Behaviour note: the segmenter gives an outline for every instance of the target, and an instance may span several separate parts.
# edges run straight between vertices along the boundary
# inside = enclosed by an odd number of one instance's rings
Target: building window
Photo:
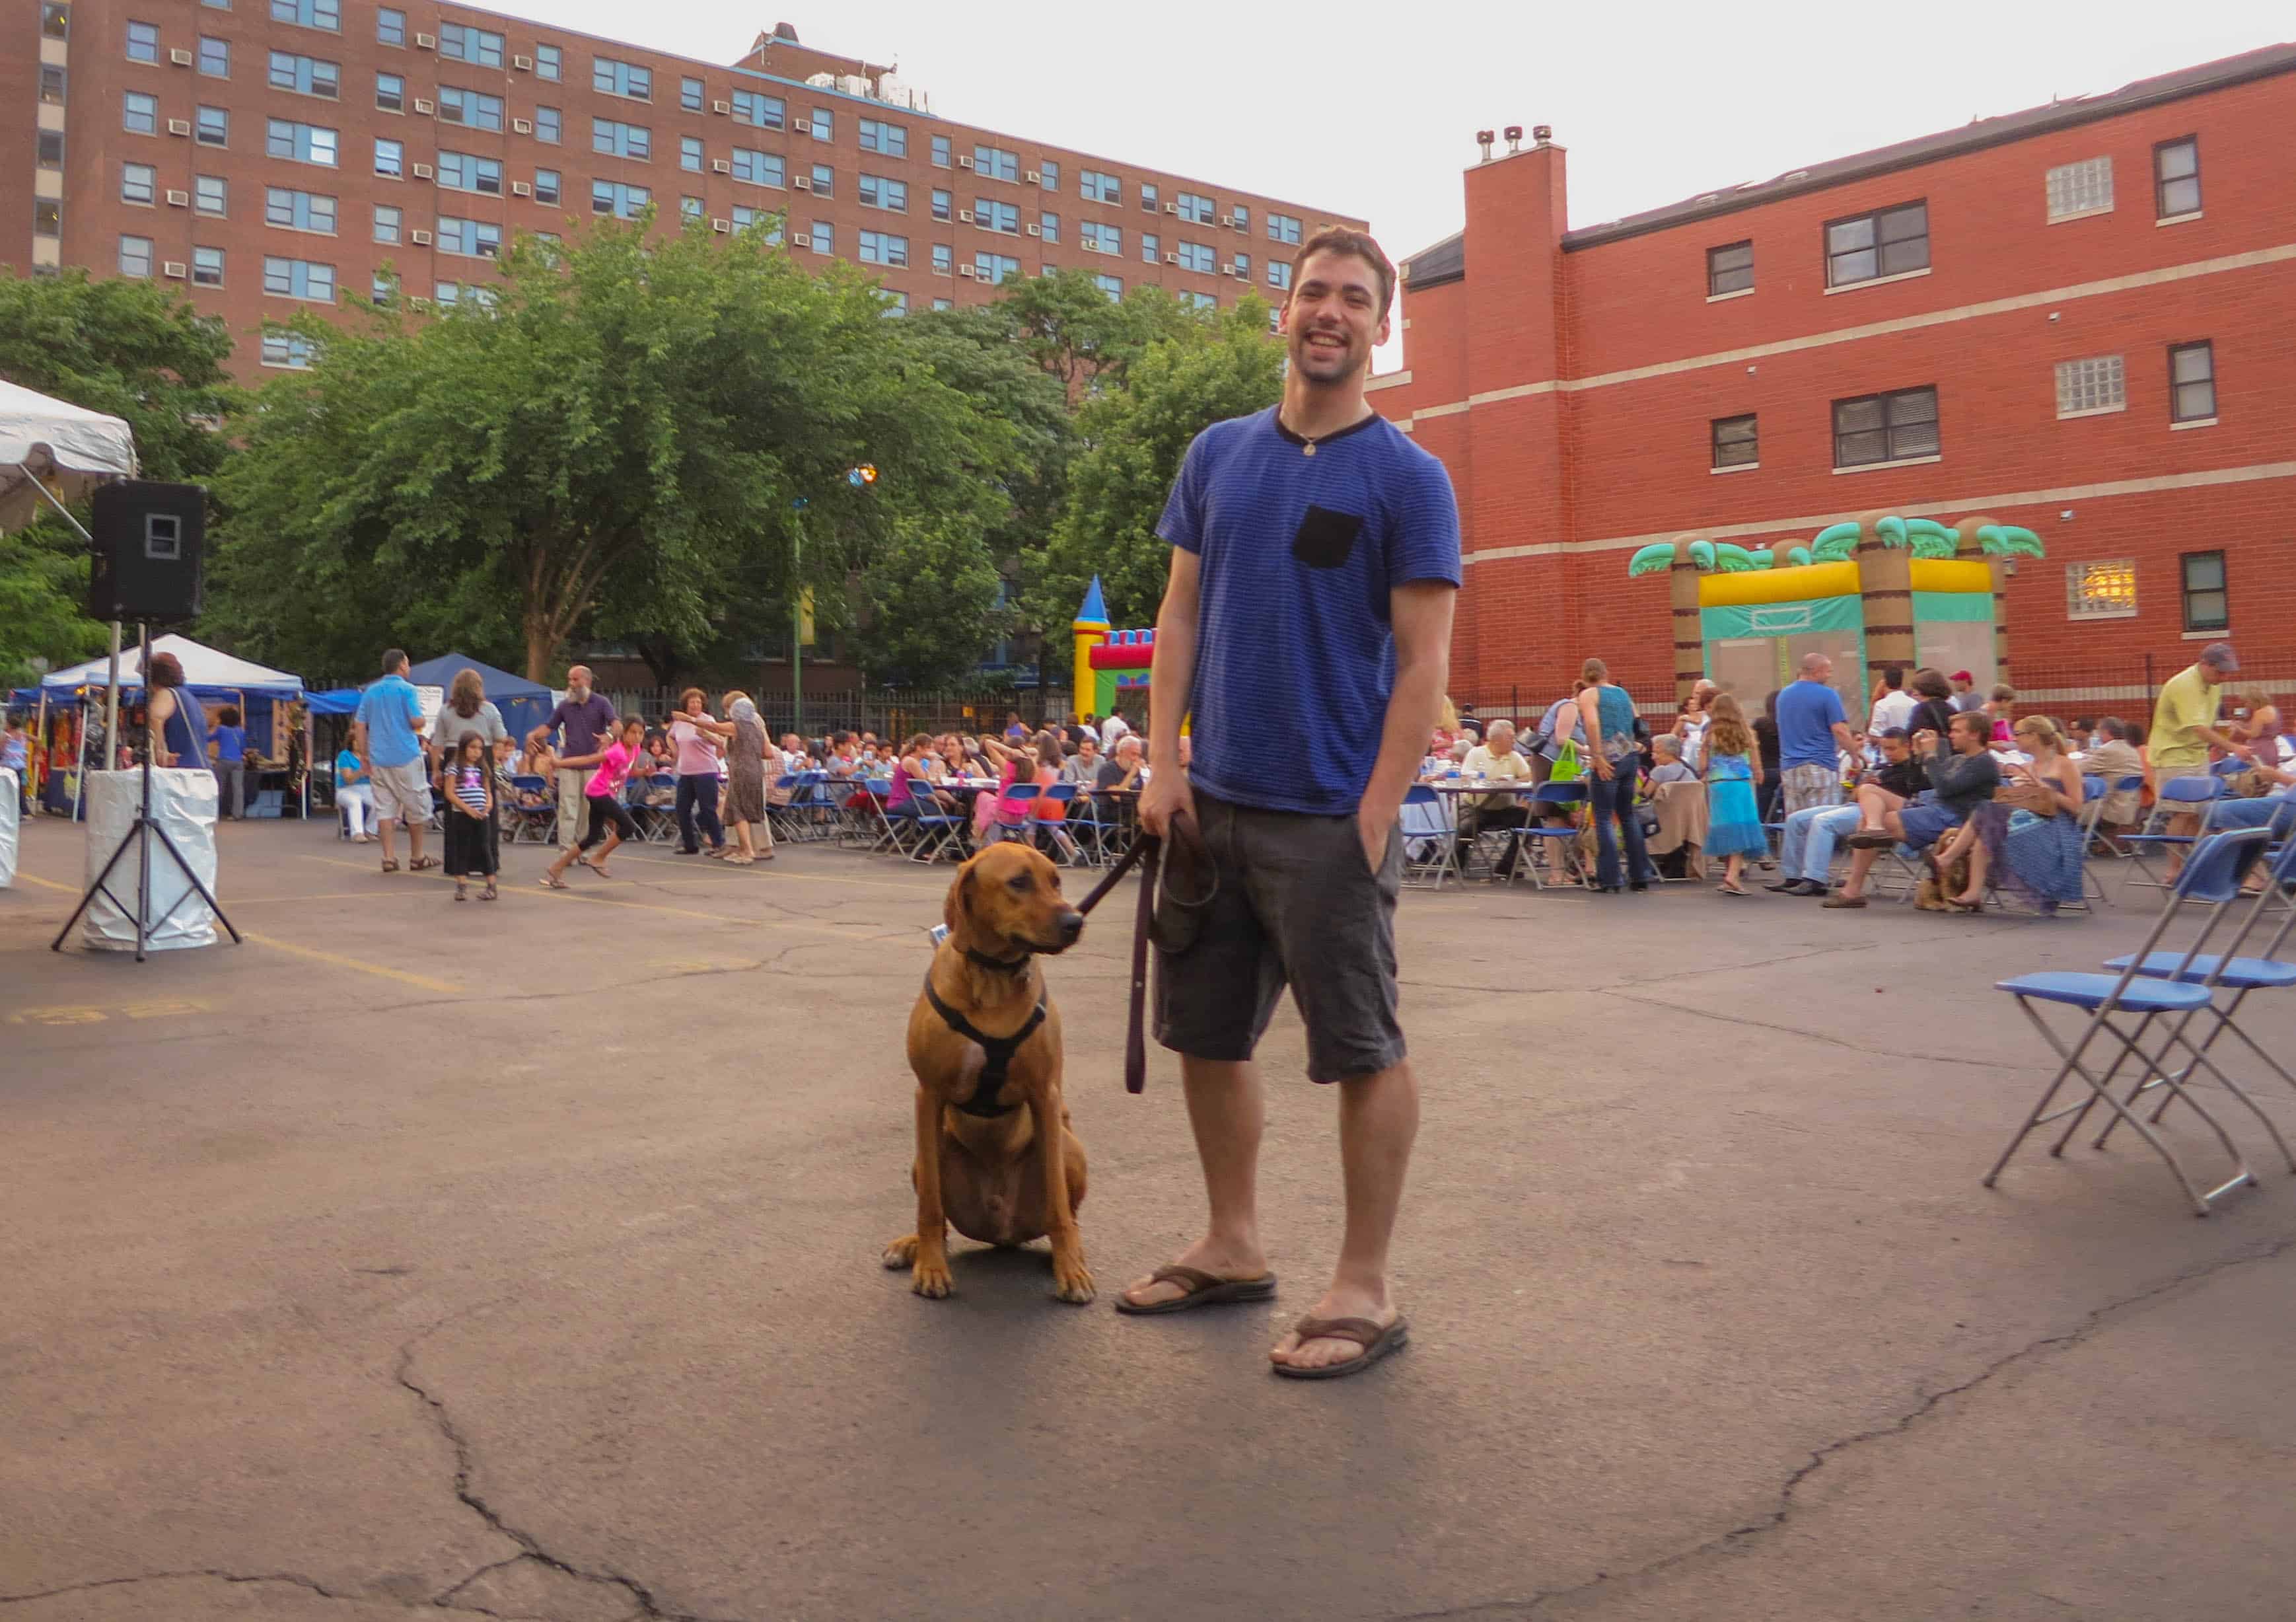
[[[266,223],[275,226],[331,235],[336,235],[337,205],[335,197],[272,186],[266,193]]]
[[[768,244],[777,245],[783,241],[783,231],[772,211],[737,205],[731,211],[731,221],[736,232],[743,232],[754,226],[763,224],[767,226],[764,239]]]
[[[1182,291],[1176,295],[1177,301],[1185,307],[1199,310],[1209,310],[1217,308],[1217,298],[1212,294],[1196,291]]]
[[[1183,241],[1177,246],[1179,263],[1182,268],[1206,274],[1215,274],[1217,268],[1216,251],[1209,244]]]
[[[905,159],[907,152],[907,133],[905,126],[890,121],[863,119],[858,125],[860,150]]]
[[[951,141],[947,136],[936,135],[931,137],[931,161],[933,166],[946,169],[951,167]]]
[[[785,185],[784,161],[781,156],[746,149],[736,148],[732,151],[732,178],[747,184],[776,186]]]
[[[1086,251],[1118,256],[1122,251],[1121,228],[1098,222],[1087,220],[1080,223],[1080,244]]]
[[[2219,551],[2180,554],[2184,630],[2188,632],[2221,631],[2229,629],[2228,605],[2225,552]]]
[[[439,93],[437,116],[441,122],[463,124],[466,127],[499,133],[504,128],[504,102],[497,96],[442,86]]]
[[[37,131],[37,168],[46,170],[60,171],[64,168],[64,134],[60,131]]]
[[[127,61],[155,65],[160,60],[160,32],[157,25],[130,21],[127,25],[126,51]]]
[[[1020,261],[1015,257],[983,251],[976,253],[974,264],[977,279],[996,285],[1021,276]]]
[[[702,172],[704,169],[703,144],[701,138],[693,136],[682,136],[680,142],[680,166],[685,170],[697,173]]]
[[[191,279],[195,285],[218,288],[224,284],[225,253],[222,249],[209,247],[195,247],[193,251]]]
[[[1153,213],[1159,210],[1159,189],[1155,185],[1143,182],[1140,186],[1141,204],[1142,210]]]
[[[499,160],[457,152],[442,151],[439,154],[437,167],[437,183],[441,188],[472,192],[500,196],[503,190],[503,168]]]
[[[810,128],[812,139],[826,143],[833,140],[834,122],[833,114],[826,109],[814,109],[810,116]]]
[[[1060,243],[1061,221],[1058,214],[1048,212],[1040,212],[1039,233],[1042,240],[1048,244]]]
[[[2111,211],[2113,207],[2113,172],[2110,155],[2052,168],[2046,172],[2045,182],[2047,218],[2051,222]]]
[[[268,57],[268,83],[272,88],[331,99],[339,99],[339,67],[336,63],[274,50]]]
[[[1273,288],[1288,292],[1292,285],[1293,275],[1292,266],[1288,262],[1271,259],[1267,264],[1267,279],[1269,285]]]
[[[809,235],[809,244],[813,251],[818,254],[828,255],[833,252],[833,226],[828,223],[816,221],[813,224]]]
[[[951,219],[953,202],[951,192],[937,188],[931,191],[931,216],[936,220],[946,222]]]
[[[1833,401],[1834,466],[1838,469],[1892,462],[1940,454],[1936,388],[1932,386]]]
[[[404,153],[403,144],[397,140],[378,138],[375,143],[374,172],[379,176],[393,178],[404,177]]]
[[[197,54],[198,71],[203,76],[225,78],[230,78],[230,47],[227,41],[201,36],[198,41]]]
[[[439,54],[445,59],[456,60],[481,66],[500,68],[504,62],[504,39],[502,35],[466,26],[448,23],[441,25],[439,33]]]
[[[326,167],[337,166],[337,133],[334,129],[273,119],[267,124],[266,155]]]
[[[2198,214],[2202,210],[2196,136],[2188,136],[2155,145],[2153,154],[2157,218],[2166,220]]]
[[[682,110],[700,113],[705,110],[705,87],[702,80],[686,76],[680,80],[680,105]]]
[[[463,290],[461,284],[451,282],[439,282],[434,284],[434,302],[442,309],[453,309],[460,303]]]
[[[2127,618],[2137,613],[2135,560],[2124,558],[2067,564],[2067,617],[2074,619]]]
[[[405,12],[392,8],[381,8],[377,12],[377,39],[379,44],[403,47],[406,42],[406,22]]]
[[[2214,421],[2217,412],[2211,342],[2203,342],[2171,346],[2169,352],[2173,423]]]
[[[1749,414],[1711,421],[1710,428],[1711,467],[1717,469],[1758,466],[1757,416]]]
[[[34,235],[38,237],[60,238],[62,234],[62,203],[56,200],[37,199],[34,205]]]
[[[128,163],[123,165],[120,196],[123,202],[149,206],[155,202],[155,169],[150,165]]]
[[[562,115],[558,108],[537,105],[536,111],[535,134],[537,140],[546,144],[560,144],[562,137]]]
[[[310,366],[312,349],[309,340],[290,333],[266,333],[263,337],[261,348],[261,364],[266,366],[302,369]]]
[[[501,250],[500,226],[495,224],[450,217],[439,217],[437,222],[437,247],[439,253],[466,257],[497,257]]]
[[[1824,232],[1828,288],[1911,273],[1931,265],[1925,201],[1828,223]]]
[[[314,301],[331,302],[334,295],[334,273],[332,265],[275,257],[265,259],[264,286],[266,294]]]
[[[650,188],[602,180],[593,180],[592,202],[594,215],[611,215],[623,219],[633,219],[650,202]]]
[[[833,196],[833,172],[830,166],[824,164],[814,164],[809,177],[811,189],[816,197],[826,198]]]
[[[685,194],[680,200],[680,214],[683,221],[691,222],[706,218],[706,206],[703,199]]]
[[[889,317],[906,316],[908,312],[907,294],[888,290],[881,292],[883,302],[882,313]]]
[[[222,177],[199,176],[195,177],[193,193],[195,212],[212,217],[223,217],[227,213],[227,181]]]
[[[975,173],[983,178],[1018,182],[1021,166],[1017,154],[1010,151],[977,144],[973,154]]]
[[[62,105],[66,98],[66,71],[63,67],[52,64],[43,64],[40,69],[38,97],[42,103],[53,105]]]
[[[936,274],[946,276],[953,273],[953,248],[947,244],[934,244],[931,250],[931,268]]]
[[[1079,194],[1086,201],[1115,205],[1122,203],[1122,185],[1119,176],[1099,171],[1081,170],[1079,176]]]
[[[2117,355],[2060,362],[2055,366],[2057,416],[2061,418],[2120,411],[2126,406],[2124,358]]]
[[[402,216],[400,209],[395,206],[376,205],[373,210],[373,240],[378,243],[397,244],[402,240]]]
[[[44,37],[62,40],[68,40],[70,32],[70,6],[62,0],[45,0],[42,9],[42,20],[41,31]]]
[[[952,310],[955,307],[954,300],[945,297],[936,297],[932,300],[931,308],[936,311]]]
[[[1271,213],[1267,218],[1267,235],[1270,240],[1291,245],[1297,245],[1301,242],[1302,222],[1297,218],[1281,214]]]
[[[872,231],[864,231],[859,234],[859,259],[862,263],[906,268],[908,261],[908,239],[905,236]]]
[[[1711,298],[1729,293],[1751,290],[1754,286],[1753,247],[1751,239],[1707,250],[1708,297]]]
[[[1155,233],[1142,232],[1141,236],[1142,260],[1146,263],[1154,264],[1160,260],[1160,236]]]
[[[129,133],[154,134],[157,130],[157,98],[148,95],[130,92],[125,95],[123,100],[123,128]]]
[[[376,309],[389,309],[393,307],[397,292],[396,279],[388,273],[378,271],[373,277],[371,284],[371,301]]]
[[[643,161],[651,161],[651,138],[648,128],[609,119],[593,118],[593,149],[595,153]]]
[[[1213,223],[1216,214],[1215,199],[1206,195],[1186,192],[1178,192],[1175,198],[1179,218],[1191,223],[1204,224]]]
[[[1250,210],[1246,207],[1238,204],[1233,210],[1229,223],[1236,229],[1248,231],[1250,224]]]
[[[651,69],[602,57],[594,58],[593,87],[596,92],[639,101],[651,102]]]
[[[559,45],[545,44],[536,46],[536,74],[537,78],[548,82],[562,82],[562,50]],[[694,110],[699,111],[698,103]]]
[[[898,212],[906,212],[906,185],[905,181],[865,174],[858,177],[859,199],[863,205]]]
[[[340,32],[340,0],[271,0],[270,13],[272,20],[332,32]]]
[[[403,77],[396,74],[378,74],[376,86],[376,105],[378,110],[403,113],[405,103],[405,88]]]
[[[1121,301],[1124,290],[1123,278],[1107,274],[1095,274],[1094,278],[1095,285],[1113,301]]]
[[[732,115],[737,121],[750,124],[757,128],[779,130],[785,127],[785,105],[782,98],[750,92],[734,91],[731,96]]]
[[[1018,235],[1021,228],[1018,205],[976,198],[973,210],[974,223],[981,228],[1006,234]]]
[[[151,239],[139,236],[123,235],[119,240],[118,267],[120,276],[147,279],[152,273],[153,244]]]
[[[201,106],[196,109],[194,137],[199,144],[219,148],[228,146],[229,115],[226,109]],[[308,160],[332,164],[332,131],[322,130],[316,132],[329,137],[325,146],[326,157]]]
[[[534,199],[539,204],[557,204],[562,199],[562,176],[557,170],[537,169],[535,172],[533,185]]]

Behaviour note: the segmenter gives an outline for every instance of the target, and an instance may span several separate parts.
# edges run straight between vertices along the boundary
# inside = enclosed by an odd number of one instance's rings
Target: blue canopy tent
[[[484,685],[484,698],[496,706],[512,737],[522,740],[527,732],[546,721],[556,703],[556,694],[547,687],[461,655],[449,653],[410,667],[408,679],[416,686],[450,687],[455,676],[466,668],[477,671]]]

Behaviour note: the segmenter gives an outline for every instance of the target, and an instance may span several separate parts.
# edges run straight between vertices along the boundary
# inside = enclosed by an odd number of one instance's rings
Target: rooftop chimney
[[[1518,125],[1506,127],[1504,132],[1511,155],[1520,152],[1523,131],[1523,127]]]
[[[1493,131],[1487,129],[1477,131],[1475,138],[1480,148],[1480,161],[1487,163],[1492,160],[1492,148],[1496,138]]]

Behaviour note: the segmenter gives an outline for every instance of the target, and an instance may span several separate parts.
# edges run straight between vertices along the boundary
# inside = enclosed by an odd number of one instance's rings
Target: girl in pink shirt
[[[561,758],[561,770],[594,765],[596,769],[584,787],[590,811],[589,832],[578,847],[564,849],[539,881],[545,888],[568,889],[562,877],[567,868],[578,859],[602,877],[607,876],[606,861],[619,844],[640,837],[634,820],[622,802],[622,790],[641,752],[644,729],[641,720],[634,715],[623,717],[617,733],[594,754]],[[594,862],[586,852],[602,838],[606,842]]]

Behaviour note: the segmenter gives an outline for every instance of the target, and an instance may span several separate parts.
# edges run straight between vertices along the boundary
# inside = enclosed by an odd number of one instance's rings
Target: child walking
[[[491,830],[494,805],[493,776],[485,737],[477,732],[464,733],[447,770],[446,872],[455,879],[455,901],[467,901],[467,878],[475,874],[486,880],[481,900],[492,901],[497,898],[496,861]]]
[[[1718,890],[1725,895],[1742,897],[1751,894],[1741,883],[1744,863],[1750,856],[1767,856],[1769,844],[1759,815],[1755,790],[1762,774],[1756,739],[1734,696],[1721,692],[1711,700],[1708,709],[1710,722],[1706,737],[1707,779],[1710,795],[1710,824],[1706,854],[1726,856],[1726,872]]]
[[[644,732],[644,723],[636,715],[624,716],[617,731],[596,753],[561,758],[561,769],[597,766],[585,787],[589,830],[578,846],[563,850],[538,881],[546,888],[569,889],[562,877],[567,868],[578,859],[602,877],[607,876],[606,861],[621,844],[639,838],[638,828],[621,800],[624,786],[640,755]],[[604,845],[594,862],[586,852],[602,838]]]

